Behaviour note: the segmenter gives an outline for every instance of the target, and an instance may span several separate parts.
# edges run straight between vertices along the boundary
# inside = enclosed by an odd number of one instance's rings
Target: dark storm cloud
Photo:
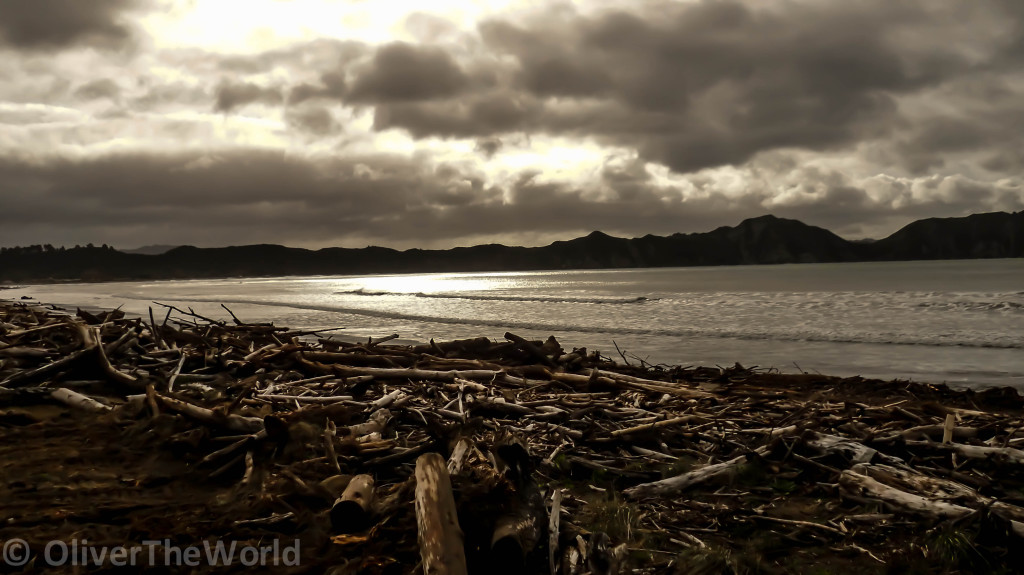
[[[42,50],[59,49],[82,45],[110,48],[123,48],[130,44],[132,37],[132,30],[125,20],[125,14],[139,6],[140,0],[5,0],[0,3],[0,45],[5,44],[17,49]]]
[[[404,128],[415,136],[480,137],[519,131],[595,137],[604,143],[638,148],[646,159],[663,163],[682,173],[722,164],[741,164],[760,151],[789,147],[828,150],[891,134],[903,121],[897,102],[898,97],[932,88],[972,70],[1003,55],[1014,40],[1002,34],[986,40],[981,26],[975,45],[943,40],[949,29],[964,26],[957,18],[973,17],[979,9],[992,18],[1016,16],[998,2],[956,3],[951,9],[924,2],[792,3],[746,3],[728,0],[678,4],[662,3],[641,12],[610,12],[592,18],[563,11],[522,24],[495,19],[480,24],[484,46],[505,63],[510,57],[516,66],[495,65],[496,81],[485,85],[472,85],[454,59],[435,48],[395,44],[380,49],[370,70],[358,79],[353,92],[361,103],[376,103],[375,128]]]
[[[471,84],[469,78],[450,54],[439,48],[396,42],[379,47],[368,66],[356,75],[349,97],[355,102],[374,103],[428,100],[456,96]]]
[[[310,99],[323,98],[337,100],[343,100],[347,92],[347,84],[345,78],[344,73],[339,71],[333,71],[322,74],[319,85],[306,83],[301,84],[293,88],[290,93],[288,99],[289,104],[298,104]]]
[[[770,212],[856,236],[882,236],[912,219],[1024,208],[1020,178],[1024,151],[1024,3],[1014,0],[863,0],[843,3],[826,0],[711,0],[646,2],[614,11],[580,13],[565,3],[539,17],[496,17],[467,32],[439,18],[415,14],[404,25],[418,43],[369,44],[323,38],[257,54],[220,54],[197,48],[161,49],[126,65],[97,49],[38,55],[29,51],[91,46],[122,48],[134,40],[124,18],[136,1],[27,2],[0,0],[0,51],[0,74],[15,81],[0,86],[0,111],[11,124],[0,138],[0,244],[105,242],[121,246],[186,242],[207,245],[247,243],[429,245],[442,246],[486,240],[568,237],[598,229],[624,236],[704,230]],[[559,166],[551,159],[529,169],[515,168],[518,154],[543,156],[547,145],[580,150],[580,166]],[[364,132],[371,116],[374,130],[402,129],[415,138],[468,139],[451,147],[433,143],[409,154],[404,138]],[[318,159],[237,146],[262,131],[287,150],[317,149],[326,156]],[[259,117],[238,136],[206,112],[239,112]],[[24,6],[68,8],[48,21]],[[376,147],[402,147],[401,155],[355,153]],[[597,145],[607,157],[588,156]],[[140,151],[110,155],[129,146]]]
[[[218,112],[228,113],[239,107],[254,103],[280,104],[284,99],[280,88],[260,86],[249,82],[234,82],[222,80],[215,89],[216,100],[213,109]]]
[[[487,136],[530,129],[536,126],[540,128],[538,119],[543,111],[542,104],[530,96],[498,91],[469,96],[457,100],[380,104],[375,108],[374,127],[379,130],[391,128],[403,128],[416,137],[425,137],[435,135],[451,137],[464,137]]]
[[[1021,191],[956,177],[914,182],[892,179],[881,183],[892,191],[889,197],[876,201],[859,187],[834,174],[807,172],[801,178],[820,182],[793,198],[773,204],[770,191],[755,191],[741,197],[726,197],[711,181],[694,183],[704,191],[691,197],[657,185],[639,159],[609,158],[601,179],[611,193],[596,197],[590,190],[573,184],[543,181],[541,174],[526,172],[503,188],[490,185],[470,166],[447,164],[433,165],[429,157],[381,154],[309,159],[269,150],[242,149],[229,152],[127,153],[85,160],[0,158],[0,245],[35,243],[110,243],[116,245],[187,242],[205,246],[267,242],[342,245],[368,241],[389,245],[453,245],[480,236],[567,237],[599,229],[624,236],[709,229],[770,211],[842,231],[865,221],[960,214],[976,210],[979,201],[1020,209],[1023,205]]]
[[[978,162],[979,166],[990,171],[1010,174],[1024,167],[1019,153],[1024,145],[1024,133],[1020,128],[1024,123],[1024,93],[1018,80],[986,72],[967,76],[948,83],[934,99],[944,104],[939,110],[908,125],[886,150],[898,158],[911,173],[925,175],[942,170],[947,164],[947,159],[960,155],[982,153],[985,157]]]
[[[328,108],[318,106],[291,107],[286,111],[285,118],[288,125],[298,130],[318,136],[324,136],[339,132],[341,128]]]
[[[485,138],[477,140],[474,150],[489,158],[493,157],[500,149],[503,145],[502,139],[496,138]]]
[[[936,79],[940,71],[959,65],[956,54],[934,57],[925,66],[911,66],[886,36],[900,21],[926,15],[898,14],[901,10],[862,10],[842,3],[823,8],[794,3],[760,10],[735,1],[705,2],[666,7],[659,18],[645,18],[622,12],[591,19],[578,17],[543,28],[520,29],[498,21],[481,27],[485,39],[491,46],[515,56],[521,64],[520,85],[538,97],[574,95],[607,100],[611,112],[590,118],[594,131],[613,142],[635,146],[647,157],[684,172],[715,165],[743,162],[760,150],[793,146],[821,149],[851,143],[883,129],[896,116],[891,94],[918,88]],[[556,26],[568,27],[568,46],[556,40]],[[552,113],[548,126],[568,119]]]

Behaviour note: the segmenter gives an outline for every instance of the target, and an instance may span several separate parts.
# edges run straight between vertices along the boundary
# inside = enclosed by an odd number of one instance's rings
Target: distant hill
[[[133,249],[124,249],[118,250],[124,253],[132,254],[155,255],[160,255],[180,246],[178,245],[171,245],[157,244],[155,245],[148,245]]]
[[[1024,211],[1011,214],[997,212],[972,215],[960,218],[933,218],[915,221],[886,238],[872,244],[881,259],[896,260],[925,259],[959,259],[1021,257],[1024,253]]]
[[[934,218],[913,222],[885,239],[872,242],[846,240],[827,230],[770,215],[745,220],[735,227],[721,227],[709,232],[625,239],[594,232],[586,236],[541,247],[513,247],[495,244],[439,250],[396,250],[379,247],[308,250],[267,244],[218,248],[176,247],[155,255],[122,252],[105,246],[66,249],[40,246],[0,249],[0,281],[15,282],[69,280],[98,281],[132,279],[168,279],[286,275],[308,275],[651,267],[978,258],[1024,257],[1024,212],[996,212],[957,218]]]

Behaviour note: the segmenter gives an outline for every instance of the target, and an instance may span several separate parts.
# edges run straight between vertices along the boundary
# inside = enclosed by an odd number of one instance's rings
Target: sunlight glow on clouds
[[[360,244],[445,247],[484,239],[535,244],[597,230],[625,235],[705,230],[771,211],[856,237],[885,235],[914,218],[1024,208],[1024,71],[1024,5],[1012,0],[974,0],[836,3],[830,0],[545,1],[135,0],[44,0],[0,4],[0,74],[12,80],[0,84],[0,199],[8,209],[0,218],[0,243],[124,243],[142,228],[153,234],[128,243],[171,243],[186,228],[199,244],[270,242],[310,246]],[[41,4],[67,14],[63,19],[38,18]],[[139,226],[159,212],[161,225]],[[205,217],[222,224],[198,228]]]

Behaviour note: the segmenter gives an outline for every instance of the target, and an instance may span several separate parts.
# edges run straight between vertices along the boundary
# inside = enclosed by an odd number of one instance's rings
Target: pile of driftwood
[[[190,465],[187,480],[230,489],[252,501],[251,516],[232,518],[232,537],[252,539],[307,532],[323,534],[302,550],[303,569],[341,573],[686,573],[807,572],[812,566],[880,571],[897,566],[928,572],[998,570],[1016,563],[1024,532],[1024,421],[1021,399],[1015,391],[953,392],[944,386],[783,374],[741,367],[691,368],[620,364],[582,348],[566,352],[554,338],[534,342],[507,332],[504,342],[480,338],[412,346],[386,345],[396,335],[357,344],[268,324],[223,321],[166,305],[148,318],[127,318],[119,311],[71,315],[33,305],[0,306],[0,407],[47,402],[65,404],[93,425],[113,426]]]

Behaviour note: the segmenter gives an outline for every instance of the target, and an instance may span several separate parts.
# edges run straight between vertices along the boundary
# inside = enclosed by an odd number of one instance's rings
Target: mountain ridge
[[[205,248],[183,245],[155,255],[122,252],[110,247],[77,247],[69,249],[38,246],[0,249],[0,282],[52,281],[92,281],[343,274],[508,271],[836,262],[1024,257],[1024,212],[992,212],[955,218],[929,218],[913,222],[885,238],[871,242],[846,240],[826,229],[769,214],[744,220],[734,227],[722,226],[708,232],[678,233],[667,236],[647,235],[635,238],[620,238],[598,231],[574,239],[557,241],[545,246],[528,247],[488,244],[439,250],[412,249],[401,251],[384,247],[349,248],[331,247],[312,250],[267,244]]]

